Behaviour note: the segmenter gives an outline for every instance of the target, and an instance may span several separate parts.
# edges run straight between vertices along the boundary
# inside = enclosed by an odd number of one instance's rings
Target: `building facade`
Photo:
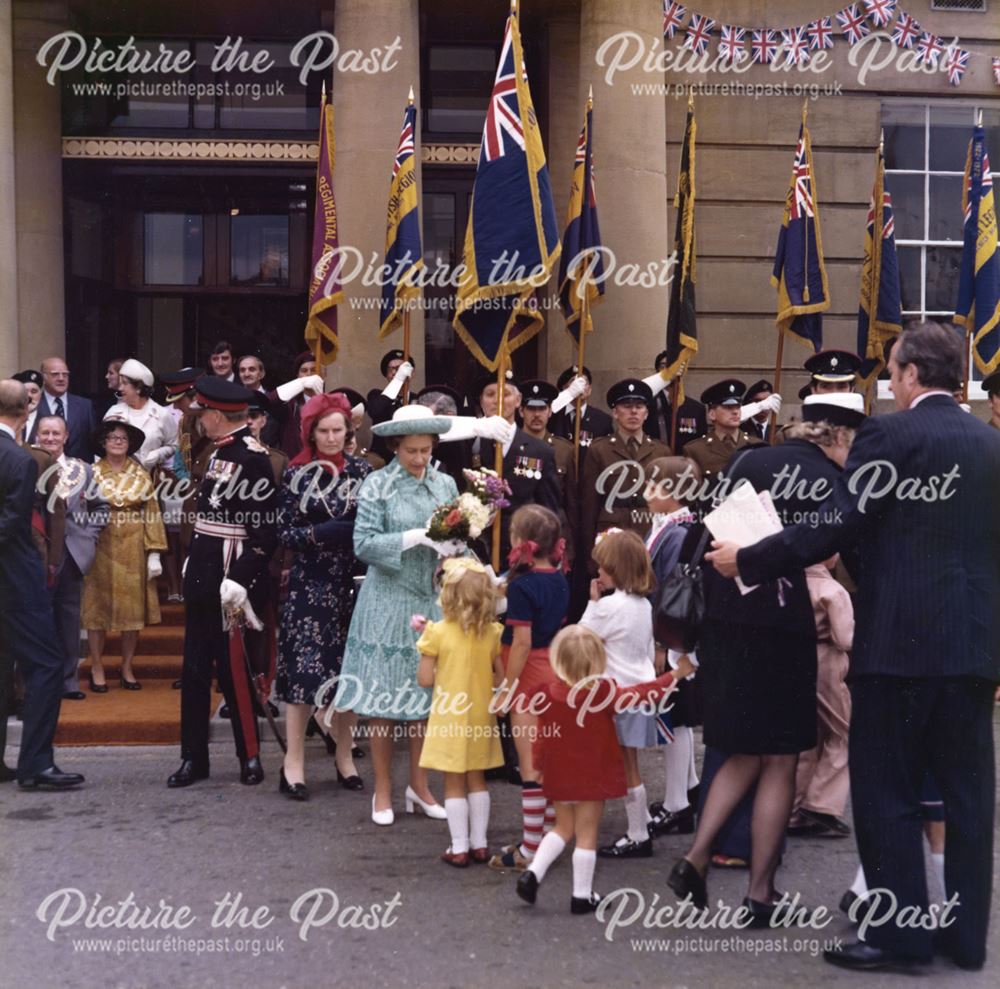
[[[389,177],[408,89],[417,93],[420,203],[426,268],[442,270],[460,262],[480,137],[509,3],[504,0],[299,0],[293,4],[212,0],[114,5],[95,0],[0,0],[0,278],[0,363],[5,373],[36,365],[47,354],[66,353],[77,390],[97,394],[108,358],[133,354],[160,371],[203,361],[217,339],[262,356],[272,384],[286,376],[305,327],[320,90],[325,81],[335,107],[337,208],[341,244],[355,247],[361,268],[378,268],[383,250]],[[688,9],[680,33],[664,41],[661,0],[522,0],[520,14],[527,72],[545,142],[558,216],[562,224],[586,95],[593,86],[597,188],[602,234],[615,265],[586,350],[598,392],[625,374],[647,375],[664,341],[670,287],[662,276],[638,285],[639,272],[669,270],[674,224],[673,201],[689,90],[693,88],[697,119],[697,286],[700,350],[689,374],[692,393],[722,375],[773,377],[776,343],[771,267],[803,104],[807,102],[832,306],[825,318],[825,345],[854,349],[864,227],[881,133],[895,210],[904,310],[912,316],[948,317],[954,308],[962,237],[962,173],[973,122],[981,110],[989,144],[1000,161],[1000,93],[990,56],[1000,57],[1000,22],[994,0],[910,0],[904,7],[923,29],[971,53],[959,86],[942,71],[913,71],[900,49],[876,37],[853,47],[842,37],[807,66],[749,65],[736,74],[710,70],[677,52],[694,11],[716,21],[708,50],[716,52],[721,24],[780,29],[837,14],[830,0],[706,0]],[[351,280],[339,314],[341,351],[327,381],[366,389],[377,382],[379,354],[400,339],[379,340],[376,278]],[[451,330],[453,285],[431,284],[412,326],[418,382],[470,383],[476,368]],[[549,306],[543,333],[516,355],[517,372],[555,377],[575,356],[558,309]],[[804,348],[786,345],[782,391],[790,400],[803,381]]]

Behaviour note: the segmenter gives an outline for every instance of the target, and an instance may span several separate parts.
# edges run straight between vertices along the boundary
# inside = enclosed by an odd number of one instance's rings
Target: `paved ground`
[[[780,934],[724,931],[695,932],[634,926],[611,933],[595,918],[569,915],[570,867],[568,854],[550,873],[533,910],[515,897],[512,879],[479,866],[458,872],[437,861],[446,844],[446,823],[399,815],[395,827],[377,830],[369,821],[369,797],[336,787],[332,762],[318,745],[310,746],[311,802],[294,804],[277,794],[278,751],[274,745],[264,754],[268,780],[257,789],[239,786],[230,744],[213,744],[213,779],[183,791],[167,791],[164,778],[176,767],[175,750],[164,748],[60,749],[60,765],[87,773],[86,787],[65,794],[21,793],[10,785],[0,788],[3,852],[0,869],[0,986],[244,987],[321,986],[741,986],[876,986],[902,984],[903,976],[861,977],[830,968],[814,956],[825,941],[850,934],[839,914],[824,931]],[[853,840],[795,840],[780,881],[810,905],[834,907],[855,866]],[[687,838],[660,838],[654,860],[598,865],[596,889],[633,888],[630,913],[641,896],[649,908],[671,902],[664,876]],[[101,908],[130,896],[153,917],[163,901],[183,927],[132,930],[86,926]],[[494,783],[491,845],[512,837],[518,814],[516,789]],[[1000,953],[995,946],[987,971],[972,977],[939,960],[931,972],[937,986],[996,986],[1000,977]],[[214,904],[225,896],[239,897],[247,920],[262,907],[261,929],[228,927]],[[709,893],[735,904],[744,893],[745,874],[713,872]],[[610,838],[623,826],[624,814],[619,803],[606,814],[604,831]],[[47,939],[47,927],[60,913],[66,925]],[[647,780],[658,776],[652,755],[648,756]],[[37,916],[41,903],[51,897],[43,923]],[[176,914],[185,905],[193,917]],[[310,915],[316,926],[301,928]]]

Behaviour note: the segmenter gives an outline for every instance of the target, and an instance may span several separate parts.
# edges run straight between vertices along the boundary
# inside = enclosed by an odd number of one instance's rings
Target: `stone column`
[[[340,244],[357,247],[367,266],[374,252],[376,267],[382,263],[389,184],[408,92],[412,84],[420,110],[418,0],[336,0],[335,31],[341,54],[352,49],[385,51],[398,35],[401,48],[391,57],[392,70],[371,74],[335,70],[333,84],[337,152],[334,185],[338,211]],[[377,300],[382,293],[379,284],[365,285],[358,279],[344,286],[347,298],[339,307],[340,350],[338,360],[326,370],[327,388],[346,383],[362,391],[383,383],[378,370],[380,355],[389,349],[402,347],[402,329],[382,341],[378,337],[379,310],[372,308],[352,308],[350,300]],[[413,382],[418,388],[425,382],[423,316],[418,310],[411,315],[411,350],[418,367]],[[420,138],[419,127],[415,138],[418,184],[420,189]]]
[[[13,45],[11,0],[0,0],[0,215],[8,218],[0,227],[0,377],[5,377],[21,369],[17,324],[17,279],[16,224],[9,220],[15,216],[16,195],[14,150],[13,65]]]
[[[658,84],[664,81],[663,73],[643,72],[644,56],[629,71],[619,71],[607,82],[608,57],[603,68],[596,63],[596,54],[609,39],[626,31],[633,39],[628,54],[635,55],[640,38],[646,55],[661,48],[662,6],[643,0],[583,0],[581,7],[580,92],[593,83],[596,187],[603,242],[614,253],[617,270],[628,264],[643,269],[652,262],[662,264],[671,252],[667,223],[667,190],[664,95],[633,91],[632,83]],[[606,386],[625,376],[643,377],[651,373],[653,357],[663,348],[670,286],[632,287],[615,285],[612,272],[604,302],[593,311],[595,331],[587,343],[587,363],[593,371],[596,404],[602,404]]]
[[[547,22],[548,48],[548,132],[546,138],[546,151],[560,236],[564,230],[577,141],[582,124],[587,90],[579,85],[580,31],[578,18],[558,17]],[[539,374],[554,383],[560,371],[575,359],[573,340],[566,331],[564,318],[557,304],[558,288],[558,267],[551,281],[551,308],[547,311],[544,343],[540,350]]]
[[[34,59],[44,40],[66,29],[68,20],[65,4],[15,0],[13,14],[14,151],[16,182],[17,318],[21,364],[34,368],[44,356],[65,354],[65,327],[60,87],[46,83],[45,71]]]

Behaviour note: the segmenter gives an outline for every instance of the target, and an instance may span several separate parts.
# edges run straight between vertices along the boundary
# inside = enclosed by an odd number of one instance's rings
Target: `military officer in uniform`
[[[1000,430],[1000,369],[983,379],[982,386],[988,397],[989,406],[991,411],[991,417],[989,420],[989,425],[996,429]]]
[[[856,376],[862,365],[862,359],[855,353],[839,350],[827,350],[812,355],[804,363],[804,368],[811,373],[812,394],[855,391]]]
[[[380,362],[380,372],[387,383],[381,390],[376,388],[369,391],[366,402],[366,409],[373,424],[390,421],[394,413],[403,403],[401,396],[402,389],[415,370],[415,364],[411,355],[407,362],[403,350],[393,349],[384,354]],[[392,459],[392,453],[387,446],[384,439],[375,436],[372,443],[372,449],[386,461]]]
[[[502,443],[503,455],[503,476],[512,489],[511,506],[499,513],[501,529],[501,563],[504,567],[510,550],[509,532],[511,516],[524,504],[539,504],[559,514],[561,502],[555,456],[549,444],[528,434],[522,429],[516,428],[515,415],[520,405],[521,394],[517,383],[509,373],[504,390],[502,418],[515,427],[512,439]],[[498,384],[494,374],[482,377],[472,396],[473,404],[478,403],[487,421],[498,415]],[[476,437],[470,444],[473,468],[495,469],[496,442],[484,437]],[[493,530],[492,526],[481,537],[488,551]]]
[[[671,455],[667,445],[646,435],[643,428],[653,401],[652,390],[643,380],[628,378],[613,385],[606,394],[615,424],[614,434],[594,439],[582,469],[580,493],[580,559],[589,558],[597,534],[613,527],[644,533],[649,530],[650,521],[643,496],[647,474],[646,466],[654,459]],[[588,567],[593,574],[596,566],[588,559]]]
[[[550,446],[554,454],[561,501],[560,515],[563,520],[563,532],[567,548],[567,567],[571,566],[574,555],[575,541],[574,537],[578,515],[578,493],[576,461],[573,442],[564,438],[553,436],[547,429],[551,416],[551,402],[556,399],[558,392],[554,386],[543,380],[529,380],[521,384],[521,414],[524,432]]]
[[[705,410],[703,404],[686,395],[678,410],[678,421],[675,445],[672,439],[673,435],[672,424],[673,411],[672,404],[672,388],[679,386],[676,377],[666,389],[656,394],[650,414],[644,426],[645,433],[655,439],[660,439],[669,446],[675,446],[680,449],[689,441],[704,435],[708,429]],[[655,359],[655,370],[662,373],[668,366],[668,351],[662,351]],[[645,379],[649,384],[651,379]]]
[[[582,472],[588,449],[596,438],[611,435],[614,430],[613,418],[602,410],[589,404],[592,385],[592,375],[590,369],[584,366],[581,373],[574,364],[562,372],[557,380],[559,395],[552,405],[553,412],[549,427],[551,433],[574,442],[575,435],[576,397],[575,387],[581,387],[579,394],[582,399],[580,438],[580,468]],[[583,385],[573,385],[578,379]]]
[[[726,379],[715,384],[703,391],[700,397],[707,410],[709,430],[706,436],[688,442],[683,448],[683,455],[695,461],[703,475],[702,491],[710,498],[718,476],[735,452],[749,446],[763,445],[761,440],[740,428],[741,400],[746,390],[744,382],[734,379]]]
[[[765,442],[771,442],[771,429],[770,424],[772,413],[769,408],[761,408],[761,410],[744,418],[744,430]],[[761,379],[750,386],[745,393],[743,401],[745,406],[749,404],[765,405],[764,400],[775,393],[773,385],[765,379]]]
[[[214,447],[198,492],[196,521],[184,576],[186,609],[181,708],[181,767],[167,780],[168,787],[184,787],[209,776],[209,727],[211,680],[214,666],[232,716],[231,723],[241,768],[240,781],[252,786],[265,778],[259,757],[259,735],[252,702],[253,689],[240,642],[229,637],[225,629],[242,612],[250,626],[266,613],[269,591],[268,568],[277,543],[275,519],[276,492],[272,467],[265,448],[252,435],[247,424],[247,408],[253,393],[220,377],[206,376],[195,382],[196,399],[191,408],[199,413],[202,430]]]

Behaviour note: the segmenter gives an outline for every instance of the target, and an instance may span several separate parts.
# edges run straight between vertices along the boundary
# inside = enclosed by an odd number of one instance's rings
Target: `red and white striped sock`
[[[556,817],[553,801],[547,800],[545,810],[543,826],[543,835],[546,835],[555,827]]]
[[[521,847],[522,855],[527,859],[532,859],[541,841],[542,837],[546,802],[542,786],[536,782],[523,782],[522,788],[523,840]]]

